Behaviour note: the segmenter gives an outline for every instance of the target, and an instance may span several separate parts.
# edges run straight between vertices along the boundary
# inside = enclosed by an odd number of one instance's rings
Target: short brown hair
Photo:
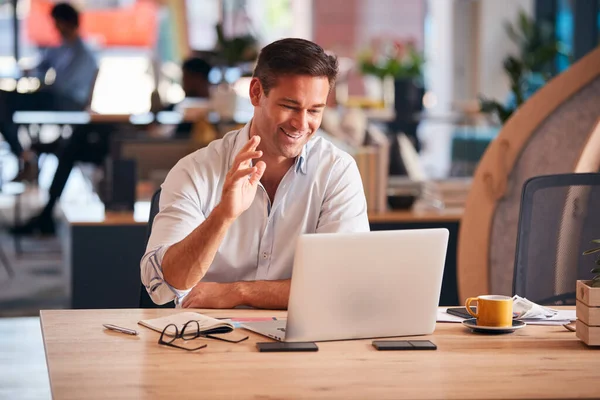
[[[275,84],[275,80],[280,76],[287,75],[307,75],[315,77],[327,77],[330,85],[330,90],[333,88],[338,71],[338,62],[335,56],[326,54],[324,50],[319,45],[307,40],[296,38],[286,38],[274,42],[266,46],[261,50],[252,76],[258,78],[266,95]]]

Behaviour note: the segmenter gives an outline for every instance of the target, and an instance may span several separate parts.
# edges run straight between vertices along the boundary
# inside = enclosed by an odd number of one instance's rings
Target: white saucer
[[[480,325],[477,324],[476,318],[466,319],[461,323],[475,332],[488,333],[498,333],[496,334],[505,333],[511,333],[518,329],[525,327],[526,325],[523,321],[515,320],[512,321],[512,327],[496,327]]]

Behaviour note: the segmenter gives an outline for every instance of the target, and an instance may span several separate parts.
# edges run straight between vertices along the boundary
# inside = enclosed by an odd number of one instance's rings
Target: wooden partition
[[[548,83],[519,108],[507,122],[497,137],[487,149],[476,170],[460,227],[457,269],[460,302],[467,297],[494,292],[498,294],[512,294],[508,284],[514,265],[514,251],[518,218],[518,206],[523,182],[532,176],[579,171],[596,170],[600,164],[600,141],[597,124],[600,116],[600,47]],[[500,266],[497,259],[503,259]]]

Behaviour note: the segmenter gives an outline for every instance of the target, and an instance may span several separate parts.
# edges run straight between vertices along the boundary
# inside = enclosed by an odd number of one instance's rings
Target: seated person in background
[[[85,46],[78,33],[79,23],[79,15],[76,9],[67,3],[58,3],[52,9],[51,15],[56,29],[60,35],[62,42],[59,47],[48,49],[43,55],[41,62],[32,72],[41,82],[40,90],[30,93],[21,93],[14,91],[0,91],[0,131],[10,146],[12,151],[20,160],[21,170],[16,180],[24,179],[31,180],[36,178],[37,169],[35,167],[33,153],[24,151],[18,139],[18,127],[12,122],[13,112],[23,110],[74,111],[83,110],[88,103],[98,68],[95,58]],[[54,71],[55,78],[53,84],[45,85],[45,78],[50,69]]]
[[[195,57],[191,57],[182,62],[182,88],[185,94],[185,99],[210,99],[210,89],[209,74],[213,67],[206,61],[200,58]],[[177,126],[174,137],[177,138],[190,138],[201,145],[205,145],[216,137],[216,132],[210,123],[205,120],[190,122],[182,122]],[[177,108],[177,104],[172,104],[164,108],[164,111],[172,111]]]
[[[39,151],[56,153],[59,158],[59,163],[49,189],[49,199],[41,212],[22,225],[11,228],[12,234],[29,235],[36,234],[51,235],[55,233],[55,226],[53,218],[53,210],[65,187],[72,169],[77,161],[90,162],[101,166],[109,151],[110,137],[111,133],[115,128],[111,125],[103,124],[99,126],[76,126],[73,133],[63,144],[58,141],[36,147]],[[208,75],[212,67],[206,61],[196,58],[191,58],[182,63],[182,87],[187,98],[208,98],[210,85],[208,81]],[[178,125],[175,137],[185,138],[198,133],[206,135],[206,131],[214,135],[214,130],[208,122],[200,121],[196,123],[183,123]],[[170,105],[164,110],[172,110],[175,105]]]
[[[300,234],[332,232],[360,232],[369,230],[366,203],[360,175],[354,159],[321,137],[312,137],[319,127],[328,96],[334,84],[338,69],[337,58],[326,54],[317,44],[301,39],[283,39],[266,46],[260,53],[254,72],[249,92],[254,109],[253,119],[243,129],[230,132],[222,138],[185,157],[171,170],[162,186],[159,212],[154,221],[146,252],[141,261],[141,279],[154,303],[161,304],[174,300],[178,306],[200,308],[231,308],[242,305],[260,308],[282,309],[287,307],[296,239]]]

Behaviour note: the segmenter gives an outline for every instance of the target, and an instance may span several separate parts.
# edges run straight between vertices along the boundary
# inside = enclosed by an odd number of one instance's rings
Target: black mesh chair
[[[565,174],[534,177],[526,181],[523,188],[518,229],[516,255],[513,282],[513,293],[539,304],[548,305],[575,304],[575,295],[576,279],[592,279],[591,271],[595,261],[589,256],[582,256],[583,252],[591,246],[591,240],[600,238],[600,173],[587,173],[585,174]]]
[[[152,300],[148,294],[143,284],[141,284],[140,297],[140,308],[174,308],[175,306],[174,302],[172,301],[163,305],[156,305]],[[159,202],[161,191],[160,187],[152,197],[147,229],[147,239],[146,244],[149,239],[152,229],[153,221],[155,217],[159,211]]]

